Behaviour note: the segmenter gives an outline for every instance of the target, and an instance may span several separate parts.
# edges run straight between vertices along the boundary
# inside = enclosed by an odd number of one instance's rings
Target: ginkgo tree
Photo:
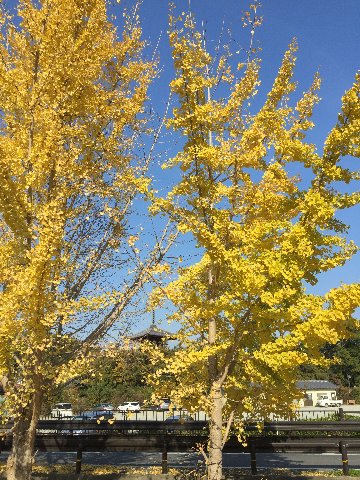
[[[360,193],[345,194],[333,184],[348,184],[359,177],[340,163],[344,157],[359,158],[360,118],[360,74],[356,75],[354,83],[344,95],[338,119],[321,149],[306,141],[306,133],[314,126],[311,120],[313,109],[319,100],[320,77],[316,74],[310,88],[296,102],[290,101],[296,85],[293,79],[297,46],[294,40],[286,52],[273,85],[261,107],[255,113],[251,106],[259,86],[260,61],[251,55],[235,72],[231,70],[226,49],[215,70],[216,59],[207,51],[202,32],[198,30],[193,15],[171,17],[170,36],[176,75],[170,86],[179,103],[167,125],[185,137],[183,150],[165,164],[165,169],[176,165],[182,172],[181,180],[165,198],[159,198],[154,210],[169,216],[183,233],[192,234],[200,253],[197,263],[179,268],[179,278],[154,292],[152,301],[171,300],[175,308],[171,318],[180,323],[179,346],[173,357],[162,363],[158,351],[159,371],[153,382],[159,396],[169,396],[175,403],[193,411],[200,409],[210,414],[209,443],[205,452],[209,480],[220,480],[222,473],[222,450],[230,430],[235,425],[240,435],[244,418],[269,418],[270,414],[288,414],[294,398],[299,397],[295,385],[299,365],[322,362],[320,348],[325,342],[334,343],[347,334],[348,327],[356,322],[354,312],[360,303],[360,284],[341,285],[322,296],[309,292],[308,287],[316,284],[318,274],[342,265],[356,252],[356,246],[344,236],[347,228],[336,216],[336,211],[356,205]],[[254,29],[260,22],[254,4],[246,18]]]
[[[7,466],[7,480],[30,480],[36,427],[44,397],[49,389],[91,369],[91,346],[114,325],[164,255],[168,246],[166,233],[155,240],[152,250],[145,257],[136,247],[139,233],[130,222],[135,203],[148,189],[149,181],[145,176],[149,161],[138,148],[146,125],[145,105],[148,87],[157,72],[154,63],[144,59],[142,33],[136,11],[130,11],[124,15],[123,30],[120,36],[108,17],[106,0],[19,0],[15,19],[3,10],[0,19],[0,267],[0,375],[5,382],[6,400],[3,413],[14,419],[12,450]],[[128,272],[128,261],[132,259],[135,263]]]

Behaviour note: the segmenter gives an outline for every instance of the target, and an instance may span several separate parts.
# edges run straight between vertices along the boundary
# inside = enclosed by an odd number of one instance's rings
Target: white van
[[[72,404],[70,403],[58,403],[52,408],[51,412],[51,416],[54,417],[58,418],[67,417],[72,417],[73,415],[72,408]]]

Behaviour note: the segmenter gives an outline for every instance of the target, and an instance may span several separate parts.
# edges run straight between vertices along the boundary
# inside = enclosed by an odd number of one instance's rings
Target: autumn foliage
[[[171,266],[160,264],[169,247],[167,232],[158,235],[153,250],[144,253],[136,245],[140,232],[129,229],[129,218],[139,194],[153,200],[152,211],[164,214],[181,232],[192,236],[199,250],[198,262],[179,268],[179,277],[154,292],[150,304],[170,299],[175,308],[172,318],[180,323],[179,348],[166,361],[162,351],[155,352],[160,371],[150,379],[159,396],[169,396],[178,404],[192,410],[203,409],[210,414],[210,440],[206,455],[209,480],[221,479],[222,448],[233,424],[240,434],[244,417],[266,418],[272,413],[288,413],[297,394],[294,386],[300,364],[322,364],[321,345],[344,339],[355,321],[353,315],[360,302],[359,284],[342,285],[321,296],[310,292],[319,274],[343,265],[356,251],[356,246],[345,238],[346,227],[335,214],[359,202],[359,193],[345,194],[339,185],[353,183],[359,176],[343,166],[342,160],[360,157],[360,74],[344,95],[338,119],[321,148],[307,141],[307,132],[314,127],[311,116],[319,100],[320,76],[316,74],[307,92],[294,102],[297,43],[293,41],[287,50],[271,90],[260,108],[252,107],[260,85],[260,61],[253,52],[254,31],[260,22],[255,3],[243,18],[251,27],[249,52],[235,70],[230,64],[230,49],[213,58],[191,14],[170,18],[170,40],[176,74],[170,88],[178,103],[167,126],[184,139],[184,148],[163,167],[177,167],[183,175],[165,198],[156,198],[146,174],[149,157],[136,155],[141,135],[148,133],[145,106],[149,84],[156,74],[154,62],[144,60],[142,34],[136,11],[125,13],[121,36],[109,19],[106,0],[19,0],[16,21],[3,11],[0,23],[0,373],[6,380],[6,411],[14,417],[13,450],[8,462],[8,480],[30,480],[36,425],[46,391],[92,369],[91,347],[109,330],[146,281],[167,277]],[[119,284],[110,283],[115,271],[125,268],[130,258],[136,263]]]
[[[344,264],[356,251],[356,246],[345,238],[346,226],[335,217],[338,211],[356,204],[360,198],[358,193],[345,194],[334,186],[355,181],[358,175],[343,167],[341,161],[346,156],[359,157],[360,119],[360,74],[343,97],[341,112],[322,149],[306,141],[307,132],[314,127],[311,117],[319,98],[320,79],[317,73],[309,89],[295,102],[291,100],[297,84],[293,80],[297,46],[294,40],[286,52],[276,78],[261,108],[255,111],[251,106],[260,86],[260,61],[249,52],[247,60],[232,71],[225,52],[215,70],[216,61],[207,50],[202,33],[198,32],[193,15],[171,17],[170,39],[176,75],[170,86],[179,101],[167,125],[184,136],[186,146],[163,167],[179,166],[183,176],[166,198],[158,199],[155,209],[171,217],[177,223],[179,231],[192,235],[200,252],[198,262],[179,269],[179,277],[165,288],[155,292],[153,301],[170,299],[176,308],[172,318],[181,324],[179,335],[182,348],[159,369],[154,385],[163,396],[170,396],[176,404],[192,410],[204,410],[210,414],[210,441],[207,456],[209,479],[221,478],[221,451],[232,423],[241,434],[243,418],[267,418],[272,414],[291,413],[293,399],[299,396],[295,386],[299,365],[323,362],[320,347],[326,342],[335,343],[346,335],[354,320],[353,313],[360,304],[360,284],[342,285],[323,296],[311,293],[309,286],[315,285],[319,274]],[[252,5],[253,11],[247,18],[255,29],[257,5]],[[227,87],[229,94],[223,99],[217,92],[225,92]]]
[[[92,333],[95,340],[111,326],[118,311],[115,307],[127,302],[141,284],[141,278],[131,289],[107,290],[106,272],[120,264],[119,248],[127,236],[126,219],[138,194],[146,191],[149,182],[145,175],[146,164],[138,160],[134,154],[136,142],[144,127],[143,111],[149,83],[154,75],[154,65],[142,59],[143,42],[137,17],[130,12],[125,17],[121,39],[108,19],[106,0],[70,0],[33,2],[29,0],[20,0],[18,7],[20,23],[17,27],[5,13],[1,19],[2,29],[0,40],[0,227],[1,231],[0,250],[0,373],[7,378],[7,394],[6,409],[15,419],[13,453],[9,460],[8,478],[19,480],[30,476],[35,429],[43,396],[51,385],[62,383],[88,369],[91,358],[86,337]],[[85,348],[75,348],[70,337],[75,332],[82,332]],[[115,305],[105,325],[99,320]]]

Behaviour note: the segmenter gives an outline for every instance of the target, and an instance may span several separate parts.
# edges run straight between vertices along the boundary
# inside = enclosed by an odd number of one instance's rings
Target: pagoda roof
[[[155,340],[160,340],[166,338],[170,340],[172,340],[176,338],[172,333],[159,328],[153,322],[149,327],[143,330],[128,337],[129,339],[134,340],[140,340],[144,339]]]

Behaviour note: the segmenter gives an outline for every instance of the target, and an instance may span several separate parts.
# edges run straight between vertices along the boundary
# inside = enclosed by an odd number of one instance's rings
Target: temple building
[[[151,342],[155,344],[159,345],[169,340],[175,340],[176,336],[172,333],[159,328],[155,324],[155,320],[153,315],[153,319],[151,325],[147,328],[143,330],[128,337],[129,340],[138,342],[147,341]]]

